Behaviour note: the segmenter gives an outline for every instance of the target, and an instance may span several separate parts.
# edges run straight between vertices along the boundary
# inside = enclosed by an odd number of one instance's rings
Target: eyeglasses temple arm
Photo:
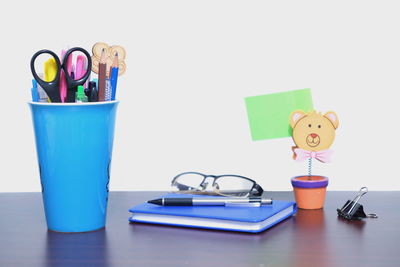
[[[255,190],[256,192],[257,190],[257,194],[254,195],[260,196],[262,195],[264,191],[262,187],[260,185],[256,184],[255,184],[251,191]]]

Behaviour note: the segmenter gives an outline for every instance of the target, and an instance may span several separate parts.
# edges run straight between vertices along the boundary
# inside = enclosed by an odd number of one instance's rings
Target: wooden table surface
[[[139,224],[128,224],[129,207],[164,194],[160,192],[110,192],[106,229],[94,232],[74,234],[55,233],[47,230],[40,193],[0,193],[0,266],[119,266],[300,266],[400,266],[400,192],[370,192],[361,199],[366,213],[377,213],[380,218],[349,222],[338,218],[336,208],[343,206],[346,200],[354,197],[356,192],[328,192],[324,210],[298,210],[297,215],[260,234],[251,234]],[[292,192],[271,192],[267,194],[275,199],[293,200]]]

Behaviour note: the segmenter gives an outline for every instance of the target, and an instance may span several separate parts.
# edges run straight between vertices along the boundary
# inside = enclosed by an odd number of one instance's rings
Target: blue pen
[[[116,96],[116,91],[118,75],[118,68],[112,68],[111,73],[110,81],[112,90],[111,100],[115,100]]]
[[[118,52],[117,52],[114,57],[114,58],[110,71],[110,80],[112,92],[111,96],[111,100],[115,100],[116,95],[116,91],[118,75],[118,69],[119,71],[118,64],[119,66],[118,59]]]
[[[34,102],[39,102],[39,95],[37,87],[37,81],[34,79],[32,79],[32,83],[33,87],[31,88],[32,100]]]
[[[112,98],[112,91],[110,79],[106,79],[105,89],[104,100],[105,101],[110,101]]]

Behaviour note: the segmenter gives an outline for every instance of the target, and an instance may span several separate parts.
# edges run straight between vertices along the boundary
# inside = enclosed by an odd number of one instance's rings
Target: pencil
[[[116,95],[116,91],[118,75],[119,66],[118,57],[118,52],[117,52],[114,57],[114,59],[112,65],[110,69],[110,80],[112,93],[111,96],[111,100],[115,100]]]
[[[99,64],[98,71],[98,100],[101,101],[105,101],[105,96],[106,76],[106,52],[104,48],[103,47],[102,51]]]

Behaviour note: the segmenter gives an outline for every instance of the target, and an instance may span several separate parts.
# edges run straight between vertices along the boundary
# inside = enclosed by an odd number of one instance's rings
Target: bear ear
[[[306,115],[307,114],[303,111],[301,110],[297,110],[293,112],[290,115],[289,122],[291,127],[294,128],[294,127],[298,121]]]
[[[339,124],[338,116],[337,116],[335,112],[331,111],[330,111],[326,113],[325,113],[324,117],[326,117],[333,125],[335,129],[337,129]]]

